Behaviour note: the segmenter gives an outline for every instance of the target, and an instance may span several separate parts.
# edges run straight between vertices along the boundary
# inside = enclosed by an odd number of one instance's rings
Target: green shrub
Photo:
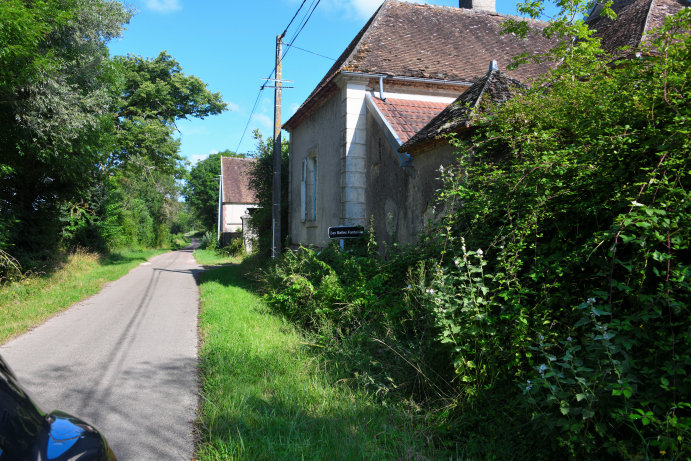
[[[230,244],[222,247],[217,248],[216,251],[219,255],[229,257],[240,256],[245,254],[245,250],[244,241],[242,237],[231,240]]]
[[[216,236],[216,234],[208,230],[200,239],[200,244],[199,249],[216,250],[218,243]]]

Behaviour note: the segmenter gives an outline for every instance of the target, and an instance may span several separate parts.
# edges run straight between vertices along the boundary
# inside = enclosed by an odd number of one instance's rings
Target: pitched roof
[[[249,178],[248,173],[251,166],[257,160],[253,159],[226,157],[221,157],[221,164],[223,180],[223,203],[242,203],[246,204],[257,203],[254,191],[249,188]]]
[[[401,142],[404,143],[419,131],[435,116],[445,108],[448,104],[441,102],[431,102],[388,98],[384,101],[378,98],[373,98],[373,100],[382,114],[393,128]]]
[[[444,109],[423,128],[400,147],[399,152],[406,152],[412,155],[419,153],[423,144],[450,133],[461,131],[470,127],[477,110],[484,111],[490,110],[492,106],[503,104],[514,96],[516,92],[526,88],[524,84],[499,70],[489,70],[483,77],[478,80],[453,102]]]
[[[344,51],[296,113],[284,124],[288,128],[293,128],[303,119],[302,112],[323,101],[324,95],[337,89],[333,79],[341,71],[371,73],[459,82],[472,82],[484,74],[487,63],[491,60],[496,60],[503,66],[508,65],[513,57],[525,52],[532,54],[547,52],[556,42],[534,33],[526,41],[509,34],[500,36],[501,24],[506,16],[497,13],[433,5],[423,5],[396,0],[386,0]],[[529,64],[507,73],[513,77],[526,81],[549,70],[549,64]],[[540,21],[528,20],[529,24],[536,30],[546,24]]]
[[[666,17],[677,13],[686,6],[691,5],[685,0],[619,0],[613,3],[612,8],[618,16],[614,21],[599,14],[602,5],[597,6],[586,21],[590,27],[596,30],[594,36],[600,38],[602,48],[611,53],[622,47],[638,48],[646,39],[645,34],[656,28],[662,26]]]

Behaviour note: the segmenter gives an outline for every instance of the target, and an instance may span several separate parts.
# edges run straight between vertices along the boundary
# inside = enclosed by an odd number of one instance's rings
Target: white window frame
[[[309,151],[307,155],[301,162],[301,211],[300,209],[301,222],[307,222],[314,223],[317,219],[317,164],[317,151],[316,147]]]

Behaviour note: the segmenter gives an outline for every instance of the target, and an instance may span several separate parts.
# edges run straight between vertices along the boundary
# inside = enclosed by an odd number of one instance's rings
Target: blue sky
[[[221,115],[200,120],[180,121],[181,154],[194,163],[214,152],[227,149],[247,152],[255,149],[251,131],[258,127],[265,136],[271,134],[273,119],[273,90],[264,90],[253,118],[249,117],[264,77],[268,77],[274,66],[276,36],[283,32],[303,0],[273,0],[257,1],[221,0],[136,0],[132,3],[138,10],[120,40],[110,43],[111,55],[131,54],[154,58],[164,49],[181,64],[184,72],[201,78],[211,91],[221,93],[230,110]],[[383,0],[321,0],[311,18],[294,43],[298,47],[332,58],[337,58]],[[295,82],[288,85],[296,88],[283,90],[283,122],[291,116],[325,74],[334,61],[293,48],[283,61],[283,78]],[[285,41],[291,40],[306,9],[315,0],[308,0],[288,31]],[[515,14],[515,1],[497,0],[497,11],[504,14]],[[436,5],[457,6],[457,0],[437,0]],[[240,140],[249,119],[249,126],[241,144]]]

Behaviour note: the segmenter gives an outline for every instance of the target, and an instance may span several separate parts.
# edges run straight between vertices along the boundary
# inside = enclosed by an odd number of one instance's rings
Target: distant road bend
[[[57,409],[71,413],[95,425],[107,438],[119,461],[168,460],[191,460],[193,453],[193,431],[197,394],[197,321],[199,294],[195,278],[203,269],[195,261],[192,254],[199,242],[195,239],[189,248],[157,256],[139,266],[117,281],[110,283],[98,294],[79,303],[31,331],[0,347],[0,352],[41,407],[48,411]]]

